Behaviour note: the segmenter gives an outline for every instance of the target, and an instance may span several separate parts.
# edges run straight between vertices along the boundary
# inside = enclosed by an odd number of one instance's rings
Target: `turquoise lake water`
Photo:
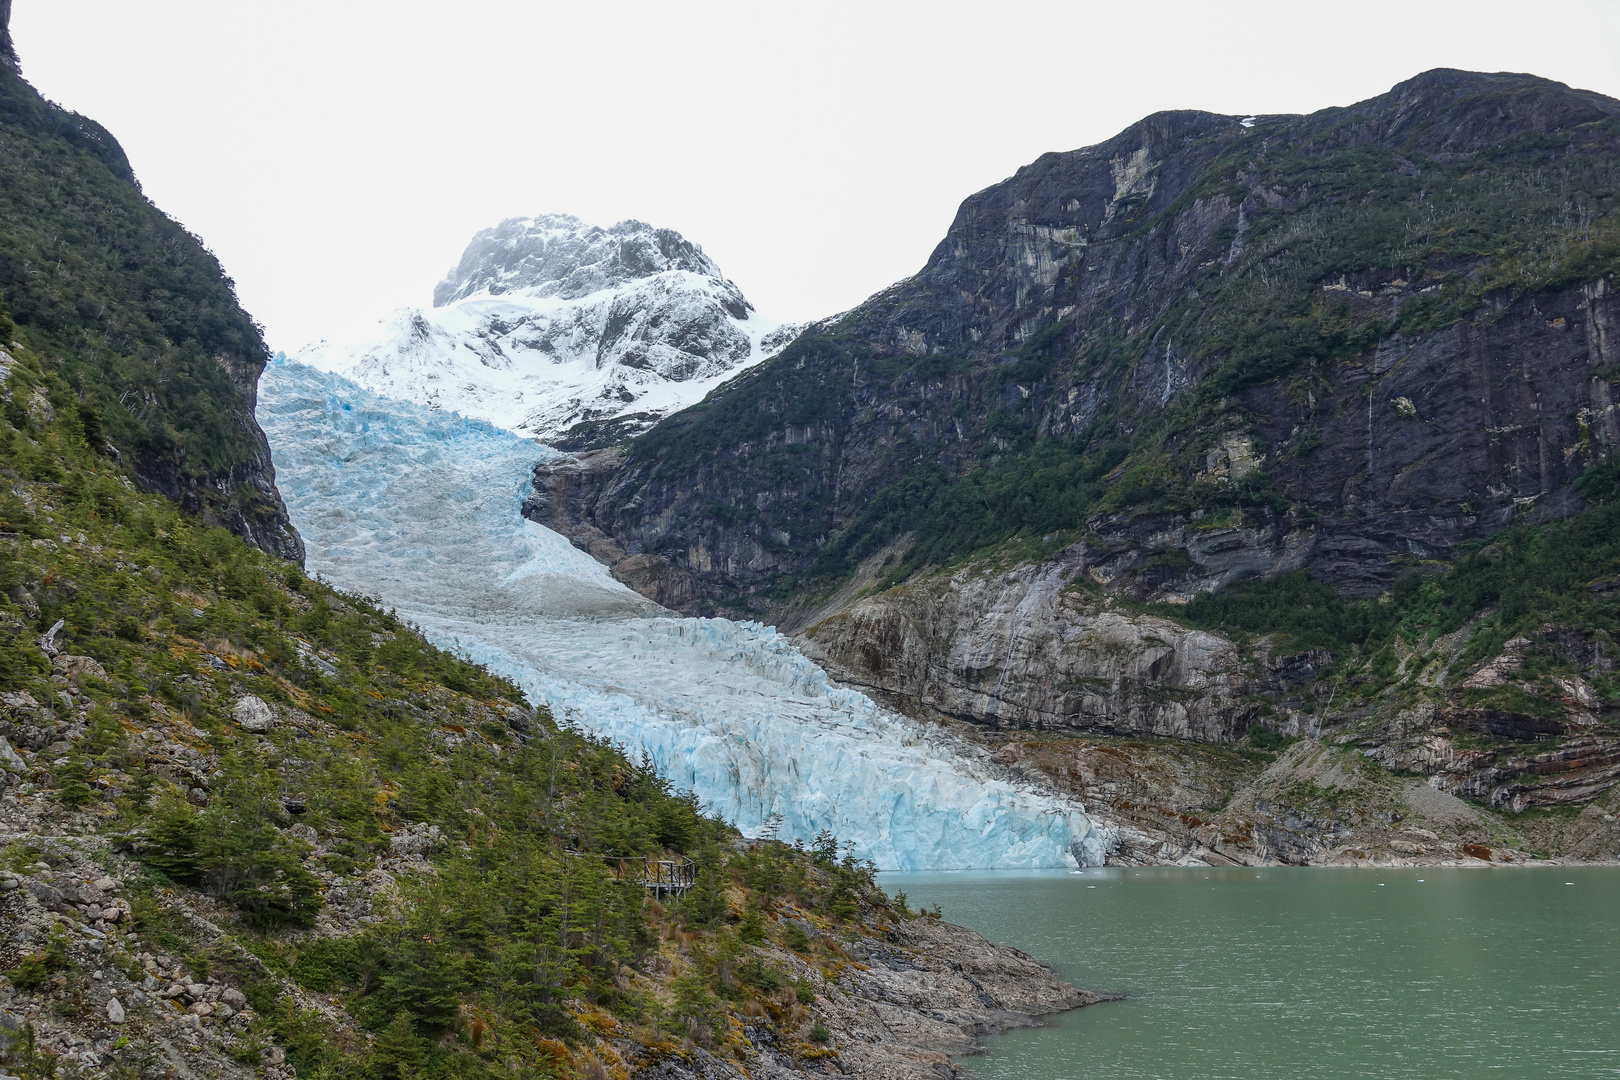
[[[961,1062],[983,1080],[1161,1080],[1522,1077],[1577,1078],[1620,1076],[1620,867],[1500,869],[1107,869],[1078,872],[978,872],[881,875],[885,889],[906,891],[913,907],[939,905],[945,917],[1044,960],[1077,986],[1123,992],[1129,997],[1052,1018],[1048,1027],[996,1037],[985,1054]]]

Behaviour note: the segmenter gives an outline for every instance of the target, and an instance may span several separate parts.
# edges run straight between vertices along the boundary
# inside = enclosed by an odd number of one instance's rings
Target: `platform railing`
[[[587,858],[600,858],[617,881],[636,881],[649,891],[659,896],[684,894],[694,886],[696,877],[696,865],[689,859],[652,859],[641,857],[596,856],[568,850],[569,856]]]

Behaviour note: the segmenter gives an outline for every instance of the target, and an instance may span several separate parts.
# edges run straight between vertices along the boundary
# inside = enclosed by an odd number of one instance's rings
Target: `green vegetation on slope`
[[[183,492],[206,517],[235,526],[244,519],[262,526],[283,516],[272,495],[253,487],[250,474],[268,470],[268,456],[252,415],[252,383],[268,356],[259,328],[237,302],[232,282],[200,241],[145,199],[116,140],[102,126],[44,101],[10,64],[0,64],[0,296],[39,354],[47,356],[95,426],[92,436],[109,440],[129,459],[140,482],[178,499]]]
[[[820,1056],[803,997],[764,956],[775,944],[830,972],[844,965],[838,934],[894,907],[829,836],[812,849],[744,842],[643,764],[526,708],[512,685],[435,649],[397,619],[136,491],[125,468],[95,451],[71,387],[28,349],[16,350],[0,390],[0,731],[30,758],[16,789],[61,832],[108,835],[141,865],[132,921],[109,934],[111,954],[136,964],[120,942],[133,931],[191,972],[225,971],[246,988],[253,1019],[232,1044],[251,1062],[267,1039],[288,1047],[301,1077],[558,1077],[613,1057],[608,1034],[655,1060],[691,1043],[740,1055],[740,1018],[776,1017],[781,1045]],[[52,965],[50,946],[15,965],[9,979],[70,1015],[83,974]],[[630,859],[693,859],[697,886],[677,902],[650,900]],[[213,904],[228,937],[210,941],[176,907],[185,898]],[[274,707],[269,731],[249,731],[240,711],[255,698]],[[40,852],[21,840],[4,857],[12,870],[30,865]],[[335,1000],[354,1024],[321,1015],[312,996]],[[826,930],[813,944],[787,911]],[[341,892],[370,895],[361,910],[337,902]],[[62,653],[52,662],[38,644],[44,636]],[[398,886],[375,887],[385,863]]]
[[[1582,488],[1599,504],[1563,521],[1540,527],[1519,524],[1487,542],[1474,543],[1441,574],[1403,576],[1384,596],[1350,600],[1301,570],[1236,585],[1162,611],[1191,624],[1244,637],[1272,634],[1279,654],[1319,648],[1340,657],[1340,671],[1358,673],[1361,694],[1368,697],[1400,681],[1396,643],[1427,643],[1470,626],[1467,640],[1450,667],[1460,673],[1499,654],[1506,642],[1551,626],[1602,645],[1620,634],[1620,492],[1614,479],[1620,471],[1612,461],[1586,475]],[[1515,690],[1497,691],[1479,703],[1561,716],[1557,700],[1564,692],[1543,677],[1577,671],[1576,664],[1531,659],[1524,671],[1539,686],[1529,699],[1515,696]],[[1620,682],[1594,676],[1592,689],[1606,703],[1620,702]]]

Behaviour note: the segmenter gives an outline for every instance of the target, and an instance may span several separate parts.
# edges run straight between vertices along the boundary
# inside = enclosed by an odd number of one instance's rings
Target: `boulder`
[[[24,882],[26,887],[34,896],[42,906],[52,910],[59,910],[65,905],[65,899],[63,893],[54,887],[44,882],[33,879],[29,879]]]
[[[274,726],[275,716],[270,706],[255,695],[245,695],[234,704],[230,713],[232,719],[245,731],[255,734],[268,734]]]
[[[389,837],[391,852],[396,855],[423,855],[438,843],[441,834],[437,826],[429,826],[425,828],[418,826],[409,826],[404,830]]]
[[[102,890],[90,882],[64,882],[61,887],[65,896],[74,902],[84,905],[98,906],[105,902],[106,897]]]
[[[28,772],[28,766],[24,760],[4,736],[0,736],[0,768],[21,774]]]
[[[8,709],[22,711],[39,709],[39,703],[28,691],[15,691],[11,692],[0,693],[0,705]]]
[[[53,670],[75,680],[88,676],[103,679],[107,677],[105,669],[94,658],[63,653],[56,656],[52,661]]]

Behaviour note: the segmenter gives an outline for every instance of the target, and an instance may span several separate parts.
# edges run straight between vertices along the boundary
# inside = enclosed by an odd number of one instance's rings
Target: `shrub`
[[[16,967],[6,973],[13,985],[23,991],[39,990],[55,973],[70,969],[73,965],[68,953],[68,940],[65,934],[58,929],[49,934],[45,948],[25,955]]]
[[[791,951],[802,954],[810,949],[810,940],[804,929],[796,923],[790,922],[785,924],[782,934],[782,944]]]

